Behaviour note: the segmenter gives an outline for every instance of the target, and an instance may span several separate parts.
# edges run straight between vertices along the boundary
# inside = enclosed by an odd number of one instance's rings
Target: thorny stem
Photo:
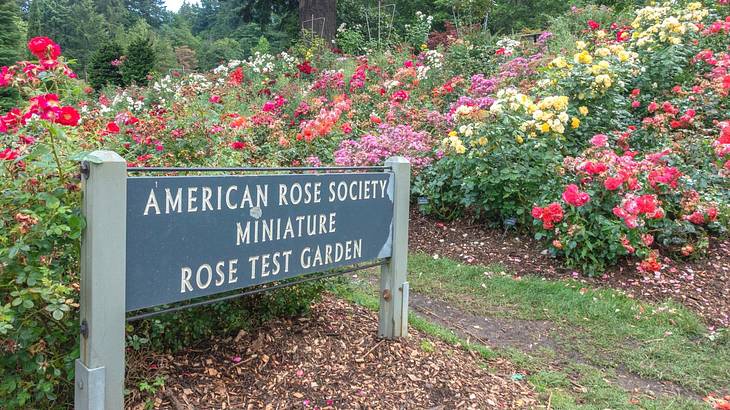
[[[65,177],[60,160],[57,152],[55,140],[55,131],[51,128],[49,129],[50,135],[50,139],[52,152],[58,171],[61,184],[65,186]]]

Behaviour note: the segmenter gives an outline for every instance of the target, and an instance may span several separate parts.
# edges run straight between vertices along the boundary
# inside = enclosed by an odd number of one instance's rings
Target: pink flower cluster
[[[499,80],[493,77],[488,78],[481,74],[477,74],[471,77],[471,85],[469,89],[469,94],[475,97],[485,97],[496,92],[500,84]]]
[[[643,224],[643,220],[639,219],[642,215],[648,219],[660,219],[664,217],[664,210],[660,207],[660,202],[654,194],[646,194],[638,196],[631,194],[627,194],[624,198],[620,206],[614,207],[612,211],[614,215],[622,219],[628,228],[633,229]]]
[[[357,66],[350,80],[349,88],[351,93],[352,92],[358,89],[363,88],[365,84],[368,67],[367,61],[365,61]]]
[[[322,71],[320,75],[315,82],[311,85],[310,90],[314,91],[317,90],[325,91],[330,89],[335,90],[339,90],[343,88],[345,84],[344,79],[344,75],[342,71],[326,70]]]
[[[389,157],[398,155],[407,158],[413,168],[422,168],[430,164],[433,160],[433,141],[428,132],[415,132],[410,125],[401,125],[393,126],[385,124],[380,126],[379,134],[366,134],[358,140],[343,140],[334,154],[336,164],[346,166],[375,165],[381,164]]]

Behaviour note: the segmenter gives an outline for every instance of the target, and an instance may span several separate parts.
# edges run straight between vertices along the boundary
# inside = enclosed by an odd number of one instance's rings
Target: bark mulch
[[[377,314],[358,306],[327,295],[323,301],[313,306],[311,314],[302,318],[273,320],[253,333],[240,332],[236,337],[212,340],[205,346],[188,349],[172,355],[147,354],[130,358],[129,385],[132,390],[127,408],[142,409],[144,399],[135,388],[135,380],[152,379],[161,375],[166,376],[165,387],[150,399],[156,408],[190,409],[254,409],[306,408],[313,409],[352,408],[356,409],[375,408],[449,409],[456,408],[499,409],[532,408],[536,407],[536,394],[523,378],[524,373],[509,362],[501,359],[486,362],[475,353],[451,345],[412,329],[407,339],[395,341],[377,339]]]
[[[647,275],[638,271],[634,265],[626,262],[610,269],[601,277],[585,278],[570,270],[563,267],[560,260],[551,257],[545,250],[545,245],[527,236],[516,232],[489,228],[482,224],[466,220],[442,222],[413,211],[411,215],[409,245],[412,250],[424,252],[435,257],[447,257],[469,264],[498,264],[516,275],[537,275],[550,278],[572,277],[595,286],[605,286],[623,290],[630,296],[656,302],[672,299],[681,303],[701,316],[711,330],[730,326],[730,238],[712,240],[707,257],[691,261],[664,259],[666,266],[659,275]]]

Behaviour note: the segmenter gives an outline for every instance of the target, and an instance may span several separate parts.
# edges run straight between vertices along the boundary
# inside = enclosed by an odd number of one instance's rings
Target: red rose
[[[691,214],[687,216],[685,216],[685,219],[696,225],[699,225],[704,224],[705,220],[705,215],[698,211],[696,211]]]
[[[107,123],[105,131],[107,132],[105,133],[115,134],[120,132],[120,129],[116,122],[111,122]]]
[[[596,30],[600,28],[600,24],[597,22],[593,20],[588,20],[587,24],[591,30]]]
[[[606,171],[607,169],[607,165],[603,163],[596,163],[594,162],[590,161],[586,163],[584,167],[584,171],[590,175],[597,175],[602,173]]]
[[[718,211],[717,208],[713,207],[708,209],[707,210],[707,215],[710,221],[714,221],[716,220],[718,215]]]
[[[19,152],[16,150],[9,148],[4,149],[6,150],[0,151],[0,160],[11,161],[16,160],[19,156]]]
[[[583,206],[590,200],[590,196],[586,193],[579,190],[578,186],[574,184],[569,184],[566,188],[562,195],[563,200],[567,203],[574,206],[579,207]]]
[[[639,213],[650,214],[655,212],[657,208],[657,203],[655,195],[641,195],[636,199],[636,203],[637,207]]]
[[[604,182],[604,186],[607,190],[612,191],[616,190],[622,186],[623,182],[623,178],[617,177],[608,177]]]
[[[60,113],[57,120],[57,123],[68,126],[77,126],[80,119],[79,113],[72,107],[70,106],[65,106],[61,108]]]
[[[218,95],[213,95],[209,98],[209,102],[215,104],[220,104],[222,100],[220,96]]]
[[[40,60],[50,59],[54,60],[60,56],[61,52],[60,46],[47,37],[33,37],[28,43],[28,48],[32,54]]]
[[[240,141],[236,141],[232,143],[231,144],[231,148],[235,150],[242,150],[246,148],[246,143]]]
[[[230,83],[234,85],[240,85],[244,79],[244,75],[242,67],[239,66],[238,68],[231,73],[230,74],[228,79],[229,83]]]
[[[307,75],[311,74],[314,70],[309,61],[305,61],[302,63],[297,65],[298,70],[302,73]]]
[[[401,89],[401,90],[396,91],[391,97],[391,101],[397,103],[405,101],[409,99],[409,95],[408,95],[407,91]]]

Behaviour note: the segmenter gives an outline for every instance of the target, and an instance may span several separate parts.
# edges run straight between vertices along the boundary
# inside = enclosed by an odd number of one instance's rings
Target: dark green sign
[[[392,173],[373,173],[300,174],[294,175],[150,177],[131,177],[127,179],[126,312],[252,286],[354,263],[390,257],[392,250],[393,190]]]

